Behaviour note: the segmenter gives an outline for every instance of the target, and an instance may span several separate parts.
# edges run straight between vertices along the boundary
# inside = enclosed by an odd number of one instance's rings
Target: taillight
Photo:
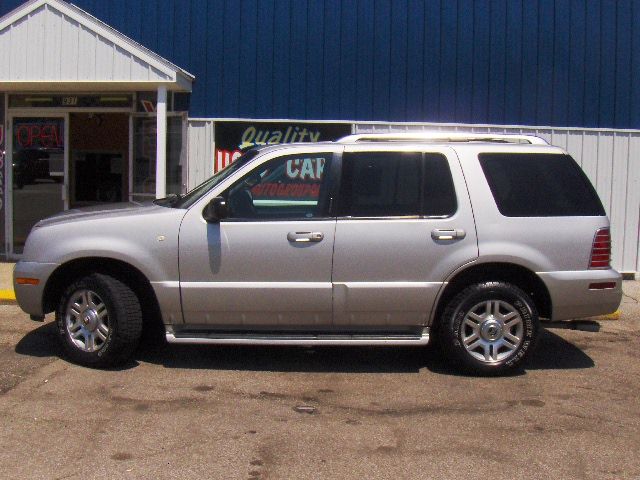
[[[609,268],[610,264],[611,250],[611,243],[610,228],[600,228],[596,233],[593,242],[591,253],[589,268]]]

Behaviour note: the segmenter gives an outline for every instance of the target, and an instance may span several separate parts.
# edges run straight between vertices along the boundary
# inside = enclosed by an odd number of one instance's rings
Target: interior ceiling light
[[[51,97],[27,97],[26,96],[25,101],[31,103],[49,103],[53,102],[53,98]]]
[[[99,100],[101,102],[106,102],[104,103],[111,102],[124,102],[129,100],[129,98],[127,97],[121,96],[119,97],[100,97]]]

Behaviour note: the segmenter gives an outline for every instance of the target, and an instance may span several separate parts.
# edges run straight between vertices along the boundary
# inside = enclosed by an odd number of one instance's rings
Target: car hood
[[[35,227],[41,227],[59,224],[74,221],[102,218],[132,217],[169,210],[168,208],[156,205],[151,201],[142,203],[134,202],[129,202],[106,204],[89,207],[73,209],[51,216],[39,221]]]

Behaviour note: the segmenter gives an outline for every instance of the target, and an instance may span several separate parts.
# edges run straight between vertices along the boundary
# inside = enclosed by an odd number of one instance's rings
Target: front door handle
[[[467,233],[462,229],[435,229],[431,231],[431,237],[435,240],[448,240],[461,239],[465,237]]]
[[[289,242],[299,243],[312,242],[319,242],[323,240],[324,236],[323,232],[290,232],[286,235]]]

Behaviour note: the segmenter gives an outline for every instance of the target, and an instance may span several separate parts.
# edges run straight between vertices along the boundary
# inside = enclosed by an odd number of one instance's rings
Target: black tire
[[[58,335],[66,353],[73,362],[89,367],[102,368],[115,366],[123,363],[131,357],[138,345],[142,331],[142,312],[139,299],[130,287],[118,279],[108,275],[95,273],[74,281],[64,292],[56,311],[56,320]],[[95,311],[101,313],[94,315],[95,320],[102,315],[102,322],[109,331],[100,330],[101,337],[90,342],[85,335],[93,324],[81,324],[85,316],[90,320]],[[75,310],[82,311],[79,315],[68,313],[72,303],[82,298],[83,292],[88,292],[87,298],[94,299],[86,303],[87,309],[76,308]],[[93,305],[100,300],[100,308],[90,309],[89,304]],[[71,329],[77,334],[77,342],[84,344],[78,345],[72,337]],[[106,315],[102,314],[106,309]]]
[[[436,329],[440,345],[447,357],[466,372],[483,375],[501,375],[519,368],[534,349],[539,333],[539,319],[536,307],[530,297],[519,288],[511,284],[502,282],[485,282],[467,287],[452,298],[447,305]],[[518,337],[519,343],[510,339]],[[492,312],[484,314],[483,310]]]

